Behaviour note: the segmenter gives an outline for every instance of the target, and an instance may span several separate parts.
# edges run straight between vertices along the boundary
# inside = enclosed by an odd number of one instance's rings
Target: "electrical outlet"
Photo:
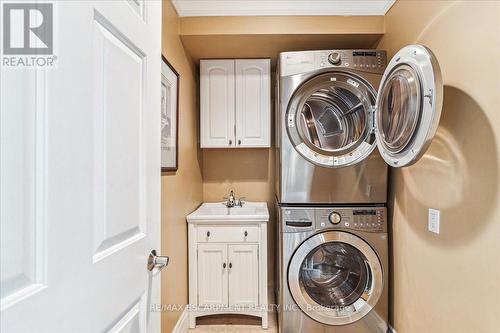
[[[431,232],[438,234],[440,233],[440,211],[435,209],[429,208],[428,215],[428,230]]]

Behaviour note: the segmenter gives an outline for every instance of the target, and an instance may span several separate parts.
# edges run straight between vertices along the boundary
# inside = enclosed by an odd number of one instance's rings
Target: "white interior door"
[[[229,304],[242,306],[249,305],[255,305],[259,304],[259,275],[258,252],[258,244],[234,244],[228,246],[228,256],[230,268],[229,271]]]
[[[270,128],[271,116],[270,111],[271,107],[270,103],[270,59],[236,59],[235,68],[236,122],[236,147],[270,147]]]
[[[227,245],[223,244],[198,244],[198,256],[197,260],[198,264],[198,305],[227,305],[228,300],[227,275],[228,266],[227,259]]]
[[[234,59],[227,60],[204,60],[200,61],[200,126],[201,148],[214,148],[235,147],[235,107],[234,103],[235,99],[234,82]]]
[[[1,332],[147,332],[160,332],[159,313],[149,312],[150,306],[159,303],[159,277],[151,275],[146,268],[148,254],[152,248],[160,248],[160,68],[161,60],[161,1],[134,0],[130,1],[53,1],[55,68],[26,69],[1,67]]]

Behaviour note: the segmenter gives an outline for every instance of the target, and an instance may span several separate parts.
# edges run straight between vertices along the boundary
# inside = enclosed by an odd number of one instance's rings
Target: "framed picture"
[[[179,88],[179,75],[170,63],[162,55],[161,86],[161,171],[176,171],[178,168],[178,138]]]

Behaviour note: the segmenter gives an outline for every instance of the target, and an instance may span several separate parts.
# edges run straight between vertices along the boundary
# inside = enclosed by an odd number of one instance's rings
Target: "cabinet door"
[[[270,112],[271,108],[270,101],[270,59],[236,59],[236,147],[270,147],[270,126],[271,116]]]
[[[202,60],[200,63],[200,126],[201,148],[211,148],[234,147],[235,143],[235,132],[234,123],[235,111],[234,60]]]
[[[228,245],[229,276],[229,305],[259,305],[259,276],[258,253],[258,244],[239,244],[237,245]]]
[[[197,260],[198,266],[198,274],[197,278],[198,282],[198,305],[227,305],[228,301],[227,250],[227,245],[215,244],[198,244],[198,256]]]

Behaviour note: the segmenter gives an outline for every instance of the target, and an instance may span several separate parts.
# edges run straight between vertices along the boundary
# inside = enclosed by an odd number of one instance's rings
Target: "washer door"
[[[307,160],[317,165],[334,168],[352,165],[360,162],[372,152],[375,146],[374,123],[372,116],[376,99],[375,91],[367,81],[354,73],[337,70],[322,73],[310,78],[297,88],[288,106],[286,117],[288,135],[295,149]]]
[[[442,108],[443,90],[440,67],[432,51],[421,45],[409,45],[400,50],[391,60],[383,76],[378,92],[375,113],[375,132],[377,144],[383,158],[391,167],[401,167],[413,164],[425,153],[434,136],[438,126]]]
[[[372,248],[362,239],[349,233],[336,231],[328,231],[313,236],[300,245],[294,254],[289,264],[288,275],[289,288],[293,298],[302,311],[316,321],[330,325],[343,325],[353,323],[368,314],[378,301],[382,292],[383,284],[383,271],[378,257]]]

